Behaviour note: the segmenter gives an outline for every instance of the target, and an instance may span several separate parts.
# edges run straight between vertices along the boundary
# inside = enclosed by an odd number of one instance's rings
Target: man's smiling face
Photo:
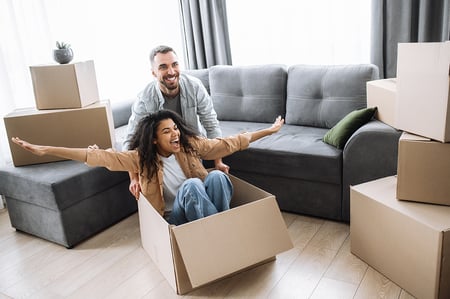
[[[169,96],[176,96],[179,92],[179,73],[180,75],[178,59],[174,52],[168,52],[166,53],[157,53],[154,58],[154,62],[152,68],[152,73],[157,79],[159,83],[160,88],[163,93]]]

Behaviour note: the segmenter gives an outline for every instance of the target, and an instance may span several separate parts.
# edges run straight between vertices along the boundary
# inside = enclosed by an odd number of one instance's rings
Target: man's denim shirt
[[[201,134],[205,135],[209,138],[221,137],[222,133],[217,119],[217,115],[213,107],[212,100],[207,91],[199,79],[185,74],[180,74],[179,78],[180,92],[180,101],[183,118],[189,126],[196,130]],[[143,91],[139,93],[138,98],[132,106],[132,114],[129,120],[127,130],[127,135],[123,145],[123,150],[128,149],[128,141],[132,136],[139,121],[149,113],[163,109],[164,99],[157,80],[155,80],[147,85]]]

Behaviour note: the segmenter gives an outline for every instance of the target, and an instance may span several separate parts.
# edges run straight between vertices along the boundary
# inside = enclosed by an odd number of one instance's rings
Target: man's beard
[[[179,84],[178,83],[178,77],[175,83],[174,81],[174,84],[170,84],[170,86],[164,79],[164,78],[158,82],[160,82],[160,84],[161,84],[167,88],[169,90],[173,90],[177,89]]]

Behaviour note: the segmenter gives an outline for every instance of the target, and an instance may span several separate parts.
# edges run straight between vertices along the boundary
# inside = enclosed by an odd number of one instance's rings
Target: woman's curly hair
[[[134,134],[129,141],[129,150],[137,150],[139,156],[139,160],[141,171],[140,175],[143,175],[144,169],[147,169],[148,179],[150,180],[156,173],[158,169],[158,165],[157,150],[156,146],[153,142],[156,137],[157,129],[162,120],[171,119],[176,124],[180,132],[180,144],[183,150],[187,152],[195,152],[189,142],[189,137],[198,137],[199,135],[196,131],[189,127],[184,121],[179,114],[170,110],[160,110],[154,113],[151,113],[147,116],[141,119],[137,126]]]

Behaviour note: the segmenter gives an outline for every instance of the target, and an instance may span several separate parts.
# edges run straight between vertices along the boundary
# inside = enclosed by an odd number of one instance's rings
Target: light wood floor
[[[141,246],[137,213],[70,250],[63,247],[29,235],[15,231],[10,225],[7,210],[0,211],[0,298],[125,298],[176,298],[181,297],[175,294]],[[349,225],[340,223],[291,214],[283,213],[289,231],[296,248],[277,256],[276,260],[196,290],[183,297],[188,298],[360,298],[392,298],[405,299],[413,297],[359,259],[350,253]]]

